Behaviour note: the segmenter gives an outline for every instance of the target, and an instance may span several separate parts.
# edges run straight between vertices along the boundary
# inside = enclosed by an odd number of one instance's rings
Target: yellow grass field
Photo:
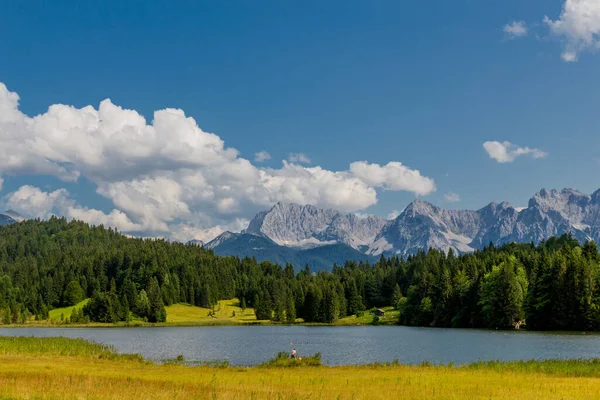
[[[282,368],[274,367],[228,368],[190,367],[176,364],[156,365],[135,357],[119,356],[104,348],[79,340],[62,339],[0,338],[0,398],[35,399],[280,399],[508,399],[600,399],[600,363],[557,362],[537,363],[487,364],[463,367],[405,366],[324,367],[300,367]]]
[[[223,300],[219,301],[215,308],[214,316],[208,317],[210,309],[194,306],[187,304],[176,304],[165,307],[167,314],[167,324],[190,324],[207,325],[212,324],[217,325],[257,323],[256,316],[253,309],[249,308],[242,310],[237,299]]]

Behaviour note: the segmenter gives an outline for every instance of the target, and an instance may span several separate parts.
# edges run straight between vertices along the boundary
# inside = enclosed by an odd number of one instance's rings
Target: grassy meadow
[[[57,338],[14,338],[0,337],[0,398],[35,399],[190,399],[388,399],[392,398],[415,399],[511,399],[519,398],[542,399],[587,399],[600,398],[600,361],[563,361],[496,363],[481,363],[464,366],[406,366],[394,364],[339,367],[313,366],[302,364],[274,362],[255,367],[191,367],[174,362],[160,365],[148,362],[136,355],[119,355],[111,348],[80,340]]]
[[[89,299],[85,299],[77,304],[69,307],[57,308],[49,311],[49,320],[54,321],[61,321],[61,315],[65,319],[70,318],[74,310],[83,308],[89,301]]]
[[[58,325],[70,327],[90,326],[94,327],[153,326],[205,326],[275,324],[271,321],[265,320],[257,320],[254,308],[241,309],[239,299],[222,300],[212,309],[194,306],[189,304],[180,303],[166,306],[167,318],[166,323],[153,324],[145,322],[139,318],[135,318],[130,322],[121,322],[113,324],[107,323],[91,323],[87,324],[71,323],[66,324],[63,320],[70,318],[74,310],[83,308],[90,299],[86,299],[73,306],[54,309],[49,311],[49,319],[37,321],[31,316],[26,326],[39,326]],[[364,311],[361,316],[352,315],[339,320],[332,325],[367,325],[372,324],[373,318],[369,311]],[[400,313],[392,307],[384,307],[385,315],[380,317],[379,324],[396,324]],[[296,324],[304,324],[303,319],[297,319]],[[323,325],[318,323],[310,323],[310,325]],[[18,324],[6,326],[24,326]]]
[[[144,326],[195,326],[218,325],[263,324],[268,324],[272,322],[268,321],[257,321],[253,308],[241,309],[239,299],[222,300],[212,309],[206,308],[180,303],[165,307],[167,314],[167,319],[166,323],[153,324],[145,322],[138,318],[134,318],[131,322],[105,323],[91,323],[87,324],[71,323],[65,323],[64,320],[71,317],[74,310],[83,308],[90,299],[86,299],[81,302],[73,306],[54,309],[49,311],[49,319],[36,321],[32,316],[26,324],[28,326],[38,326],[59,325],[67,327],[78,327],[82,326],[103,327]],[[14,327],[23,326],[23,324],[5,325]]]
[[[341,319],[334,324],[336,325],[368,325],[372,323],[374,316],[370,315],[370,311],[364,311],[362,316],[359,317],[355,315],[349,316]],[[397,324],[398,322],[400,312],[392,307],[383,307],[382,310],[384,310],[385,314],[379,318],[379,324]]]
[[[257,323],[255,312],[253,308],[241,309],[239,299],[232,299],[230,300],[220,300],[213,310],[209,309],[180,303],[165,307],[167,314],[167,324],[173,324],[208,325],[212,324],[217,325]],[[208,315],[211,311],[213,311],[212,317]]]

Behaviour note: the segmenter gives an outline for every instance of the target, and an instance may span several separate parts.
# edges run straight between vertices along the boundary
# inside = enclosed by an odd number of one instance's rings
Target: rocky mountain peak
[[[229,231],[225,231],[218,236],[214,239],[204,246],[211,249],[216,247],[237,236],[238,234]]]
[[[336,218],[342,215],[339,211],[328,209],[321,209],[311,205],[301,205],[290,203],[279,202],[268,211],[257,214],[251,221],[247,229],[243,232],[248,233],[262,235],[268,237],[278,244],[283,245],[300,246],[311,243],[318,243],[317,235],[325,231],[333,221]]]
[[[553,189],[551,190],[543,189],[534,195],[529,202],[529,207],[537,207],[543,211],[556,210],[561,210],[569,203],[586,202],[590,197],[590,196],[573,189],[563,189],[560,191]]]
[[[500,215],[508,212],[517,214],[517,212],[511,204],[505,201],[500,203],[493,202],[484,207],[477,211],[484,224],[489,225],[493,224],[497,219]]]
[[[432,204],[426,201],[417,198],[410,203],[404,210],[400,215],[412,216],[421,215],[426,215],[438,213],[440,209]]]

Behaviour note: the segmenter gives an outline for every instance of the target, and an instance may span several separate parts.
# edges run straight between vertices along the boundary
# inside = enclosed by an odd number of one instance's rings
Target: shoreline
[[[241,327],[256,326],[325,326],[329,327],[368,326],[375,326],[371,324],[340,324],[336,323],[332,324],[322,323],[282,323],[265,321],[249,322],[233,322],[229,323],[220,321],[213,323],[206,323],[204,322],[196,323],[107,323],[75,324],[14,324],[0,325],[0,328],[157,328],[180,327],[233,327],[237,326]],[[378,327],[405,326],[397,324],[379,324]]]

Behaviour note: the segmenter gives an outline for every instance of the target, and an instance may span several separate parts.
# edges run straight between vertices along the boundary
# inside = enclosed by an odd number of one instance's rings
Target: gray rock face
[[[344,214],[335,210],[293,204],[279,203],[269,210],[257,214],[243,234],[258,236],[269,239],[280,247],[300,249],[307,249],[338,244],[347,246],[371,257],[383,254],[395,254],[404,255],[413,254],[422,249],[435,248],[445,252],[451,249],[455,252],[461,253],[473,251],[491,243],[498,245],[510,242],[531,242],[538,243],[551,237],[569,233],[582,242],[590,239],[600,243],[600,190],[588,195],[572,189],[554,190],[543,189],[531,198],[527,208],[518,210],[508,203],[492,203],[478,210],[447,210],[418,199],[412,202],[396,219],[389,221],[373,216],[361,218],[353,214]],[[245,256],[239,235],[226,232],[205,246],[214,248],[235,239],[238,255]]]
[[[455,251],[464,252],[479,249],[491,242],[497,245],[512,242],[533,242],[537,244],[551,237],[570,233],[581,242],[600,239],[600,190],[590,196],[572,189],[564,189],[560,191],[543,189],[532,197],[526,209],[519,211],[506,202],[500,204],[492,203],[478,211],[447,211],[420,200],[414,201],[394,222],[388,231],[383,231],[373,249],[378,253],[387,242],[387,247],[384,251],[402,254],[411,254],[417,250],[432,247],[446,252],[451,248]]]
[[[303,206],[295,204],[278,203],[268,211],[259,213],[252,219],[244,233],[266,236],[279,245],[306,248],[337,243],[343,243],[357,249],[361,246],[368,246],[389,222],[373,216],[362,219],[353,214],[345,215],[338,211],[330,209],[320,209],[310,205]]]
[[[352,213],[347,215],[340,215],[334,219],[327,229],[322,234],[318,235],[319,239],[328,242],[334,241],[346,244],[356,249],[365,249],[372,244],[383,229],[391,225],[391,221],[387,221],[375,216],[369,216],[365,218],[360,218]]]
[[[531,198],[527,208],[520,212],[514,220],[510,219],[504,220],[506,229],[502,231],[494,230],[490,231],[490,238],[492,242],[499,244],[509,242],[531,242],[538,243],[550,237],[570,233],[581,242],[600,239],[600,190],[591,195],[587,195],[572,189],[552,190],[543,189]]]
[[[481,218],[477,211],[461,210],[445,210],[422,200],[415,200],[396,218],[388,228],[383,230],[369,250],[369,254],[393,253],[405,255],[415,253],[421,249],[436,248],[445,252],[451,248],[455,251],[462,252],[467,252],[475,250],[470,245],[472,238],[480,231]]]

